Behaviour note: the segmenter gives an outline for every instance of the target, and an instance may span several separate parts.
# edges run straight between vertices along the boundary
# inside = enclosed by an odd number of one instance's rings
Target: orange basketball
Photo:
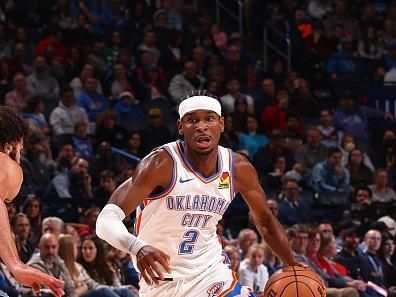
[[[289,266],[279,270],[270,277],[266,285],[264,292],[264,297],[326,297],[326,287],[321,277],[311,270],[298,266]]]

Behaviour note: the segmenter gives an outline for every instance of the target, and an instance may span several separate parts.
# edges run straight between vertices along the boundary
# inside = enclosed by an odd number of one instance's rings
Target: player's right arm
[[[164,277],[158,264],[161,264],[169,273],[169,256],[161,251],[130,234],[122,222],[125,217],[131,213],[151,194],[156,190],[160,188],[168,188],[171,179],[173,168],[173,161],[169,154],[163,148],[153,152],[142,160],[138,165],[132,177],[126,181],[115,190],[108,203],[103,209],[98,217],[96,225],[96,232],[99,237],[115,247],[126,252],[137,255],[137,265],[142,275],[148,284],[153,282],[158,283],[157,276],[162,280]]]

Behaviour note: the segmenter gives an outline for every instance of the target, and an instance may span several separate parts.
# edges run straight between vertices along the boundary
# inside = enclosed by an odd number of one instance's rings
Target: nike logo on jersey
[[[196,178],[184,179],[184,181],[181,177],[179,180],[180,184],[181,183],[189,182],[190,181]]]

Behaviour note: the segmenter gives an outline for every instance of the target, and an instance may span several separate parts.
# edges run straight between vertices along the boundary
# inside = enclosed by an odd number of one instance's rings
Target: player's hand
[[[147,284],[152,285],[152,283],[158,284],[160,280],[164,280],[164,274],[163,276],[161,265],[169,274],[170,272],[169,263],[170,257],[166,254],[160,250],[150,245],[147,245],[140,249],[136,256],[137,256],[137,264],[138,268],[141,273]]]
[[[306,263],[302,262],[296,262],[290,265],[291,266],[297,266],[301,267],[305,269],[309,269],[309,267]]]
[[[25,286],[31,287],[35,293],[40,293],[40,283],[48,287],[56,297],[60,297],[65,294],[62,288],[64,286],[64,282],[46,274],[36,269],[22,263],[21,263],[9,268],[17,281],[18,282]]]

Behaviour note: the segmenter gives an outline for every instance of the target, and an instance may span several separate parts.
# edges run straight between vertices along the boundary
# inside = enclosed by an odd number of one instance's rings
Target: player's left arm
[[[235,190],[241,194],[248,205],[255,221],[256,227],[272,250],[277,254],[286,265],[296,265],[297,261],[293,255],[291,250],[289,241],[284,230],[276,218],[272,214],[266,202],[266,196],[259,182],[256,171],[250,162],[244,157],[236,153],[235,160],[234,178],[235,184]]]

